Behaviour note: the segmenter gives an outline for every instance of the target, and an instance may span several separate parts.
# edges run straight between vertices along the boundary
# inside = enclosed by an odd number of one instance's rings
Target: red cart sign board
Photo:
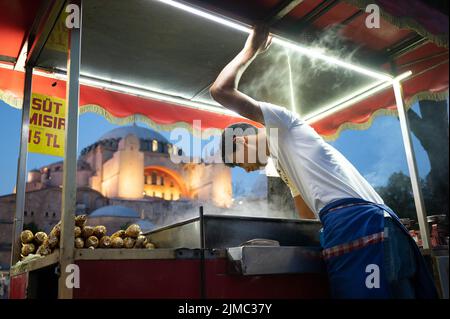
[[[33,93],[31,98],[30,119],[30,127],[28,144],[30,152],[63,157],[64,153],[65,123],[65,100],[59,98]]]

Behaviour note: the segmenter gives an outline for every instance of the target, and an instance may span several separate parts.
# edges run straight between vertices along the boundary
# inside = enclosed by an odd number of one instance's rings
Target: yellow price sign
[[[65,112],[66,104],[64,99],[57,98],[33,93],[31,100],[29,132],[28,146],[30,152],[63,157],[64,155],[65,131]]]

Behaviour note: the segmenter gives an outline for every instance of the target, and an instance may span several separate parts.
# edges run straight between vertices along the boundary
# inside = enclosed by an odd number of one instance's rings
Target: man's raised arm
[[[258,54],[264,51],[269,47],[271,40],[269,36],[268,28],[257,26],[250,35],[243,49],[222,71],[212,86],[210,90],[211,95],[215,100],[226,108],[236,112],[242,116],[254,121],[264,124],[264,120],[261,109],[256,101],[238,90],[238,84],[243,73]]]

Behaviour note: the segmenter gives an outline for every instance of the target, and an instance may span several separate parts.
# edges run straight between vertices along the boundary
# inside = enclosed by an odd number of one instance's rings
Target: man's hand
[[[244,49],[250,50],[251,54],[256,55],[263,52],[267,50],[271,44],[272,38],[269,34],[269,28],[263,25],[259,25],[254,28],[252,32],[249,36],[246,42]]]

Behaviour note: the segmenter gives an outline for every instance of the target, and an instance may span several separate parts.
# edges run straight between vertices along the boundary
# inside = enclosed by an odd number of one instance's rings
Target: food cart
[[[160,247],[155,250],[97,250],[75,249],[73,232],[75,208],[78,119],[80,113],[96,112],[119,124],[139,119],[156,128],[167,129],[180,125],[189,128],[193,134],[214,134],[233,122],[249,121],[211,102],[207,90],[220,69],[240,48],[254,21],[263,21],[273,26],[273,43],[279,52],[290,51],[285,60],[289,69],[293,56],[300,55],[317,70],[316,84],[343,78],[342,84],[334,89],[324,86],[302,108],[298,108],[291,76],[288,80],[291,94],[290,107],[298,112],[325,138],[334,138],[346,127],[366,127],[375,116],[381,114],[398,114],[425,253],[430,254],[429,233],[406,111],[419,98],[445,99],[448,88],[448,43],[438,27],[424,24],[412,29],[395,28],[395,8],[385,6],[382,24],[391,34],[365,26],[364,1],[264,1],[260,2],[218,1],[211,3],[204,1],[141,0],[121,1],[42,0],[33,2],[19,1],[2,15],[21,15],[23,25],[6,18],[6,25],[12,26],[5,35],[8,45],[1,54],[0,83],[1,97],[11,105],[22,108],[22,129],[17,181],[16,213],[14,223],[12,264],[10,296],[16,298],[49,296],[63,298],[139,297],[144,298],[240,298],[325,298],[328,294],[318,240],[319,222],[250,218],[224,218],[199,211],[199,218],[146,234]],[[23,228],[31,91],[67,100],[62,211],[62,232],[59,252],[16,266],[20,252],[18,237]],[[303,45],[297,36],[309,25],[321,28],[334,23],[347,29],[348,37],[384,54],[369,56],[368,60],[376,61],[377,67],[365,67],[360,63]],[[70,289],[66,283],[71,273],[64,270],[73,263],[80,268],[80,288]],[[240,245],[254,238],[271,238],[281,245]],[[249,71],[248,80],[243,82],[251,90],[251,77],[257,75],[266,62],[262,61]],[[217,224],[232,231],[220,237]],[[244,229],[258,230],[243,237],[236,236]],[[201,120],[202,127],[195,131],[191,125],[194,120]],[[73,16],[69,28],[63,26],[69,13]],[[260,261],[273,260],[272,266]]]

